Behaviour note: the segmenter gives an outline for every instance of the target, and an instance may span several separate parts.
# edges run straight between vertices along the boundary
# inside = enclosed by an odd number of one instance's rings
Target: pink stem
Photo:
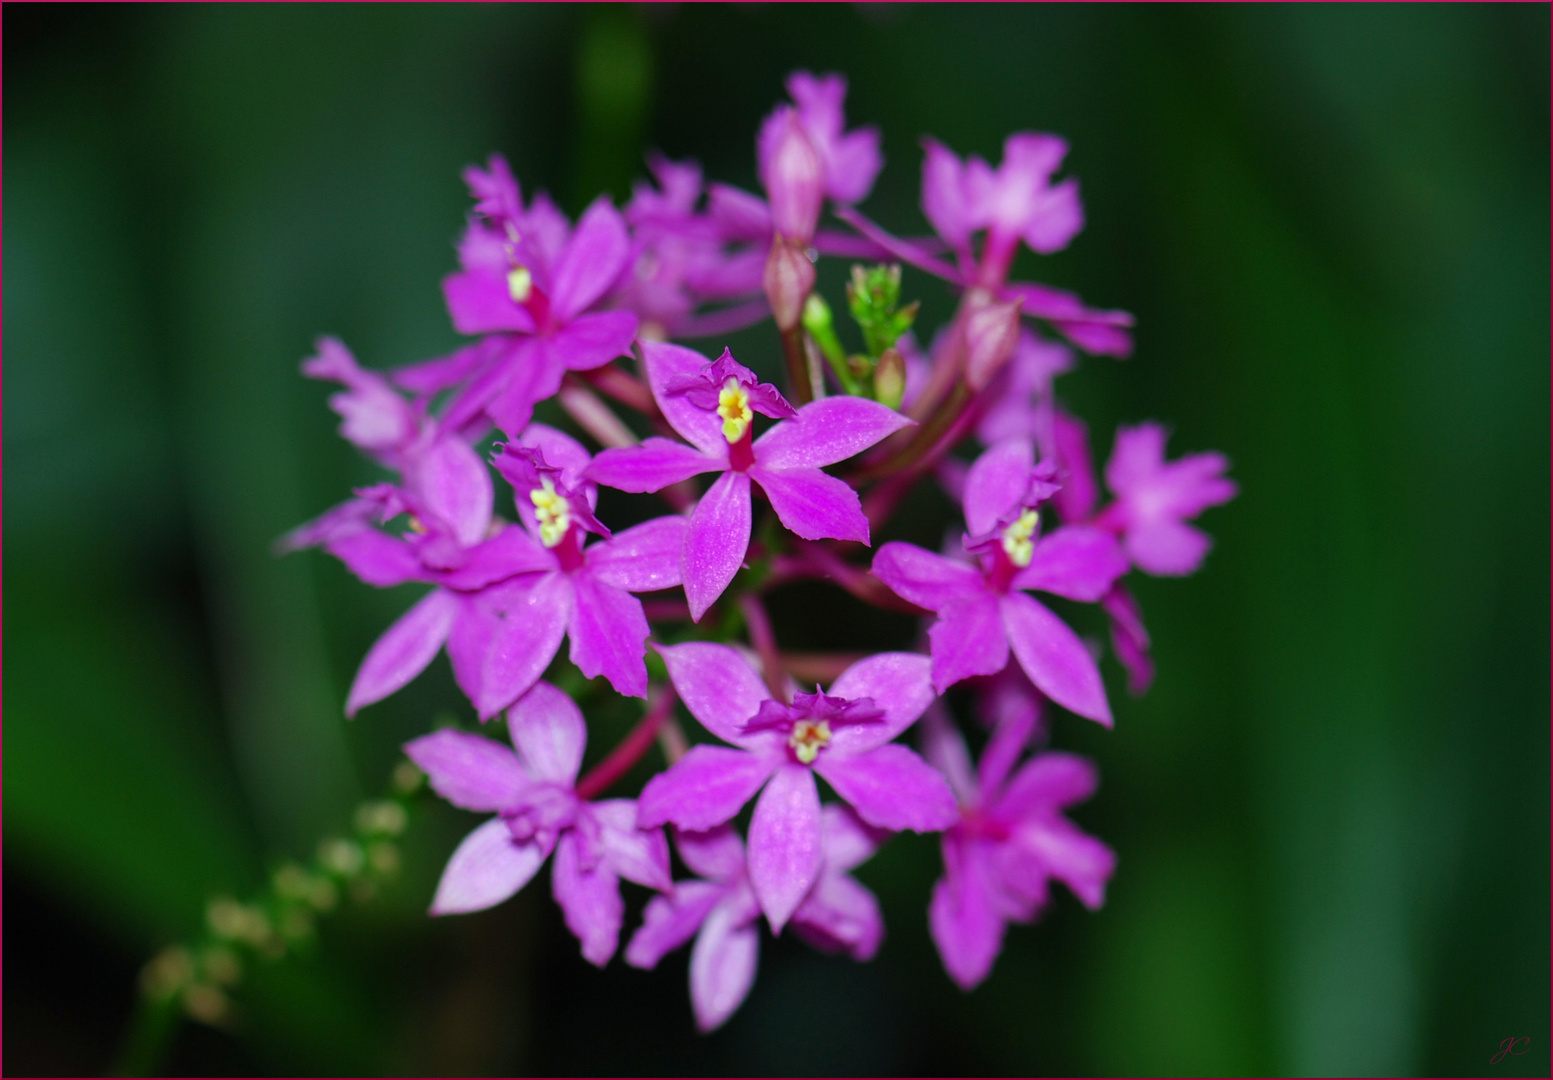
[[[985,398],[976,398],[956,419],[929,452],[901,471],[886,477],[872,489],[863,501],[863,511],[870,524],[870,529],[877,529],[890,515],[915,481],[935,468],[979,420],[985,409]]]
[[[661,413],[647,385],[610,363],[603,367],[581,373],[583,378],[603,394],[651,418],[661,418]]]
[[[791,581],[816,578],[832,581],[859,599],[876,607],[914,614],[927,614],[924,610],[897,596],[881,581],[866,571],[847,563],[828,549],[817,543],[803,541],[797,555],[775,560],[775,573],[766,581],[766,587],[771,588]]]
[[[621,448],[635,446],[639,441],[635,435],[609,408],[601,399],[574,376],[569,375],[559,392],[558,399],[561,406],[578,425],[604,447]]]
[[[773,699],[783,703],[788,702],[786,680],[780,654],[770,622],[764,606],[755,593],[745,593],[739,600],[753,646],[761,660],[764,679]]]
[[[628,772],[641,758],[657,737],[660,728],[672,714],[676,697],[670,684],[656,688],[656,700],[652,701],[645,715],[607,757],[581,778],[574,789],[578,797],[585,800],[594,798],[605,791]]]

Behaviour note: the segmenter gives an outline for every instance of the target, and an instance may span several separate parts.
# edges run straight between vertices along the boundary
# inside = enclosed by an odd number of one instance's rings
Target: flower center
[[[530,499],[534,507],[542,542],[548,548],[554,548],[564,539],[572,523],[572,517],[567,499],[557,492],[552,481],[547,475],[541,478],[541,487],[530,491]]]
[[[510,296],[514,302],[521,305],[527,302],[532,291],[533,279],[531,272],[526,266],[517,265],[507,273],[507,283]]]
[[[1018,518],[1002,531],[1002,546],[1010,561],[1017,567],[1023,568],[1029,565],[1033,554],[1034,543],[1032,538],[1039,522],[1039,513],[1034,509],[1028,508],[1023,510]]]
[[[828,744],[831,738],[831,730],[828,722],[824,720],[816,721],[802,720],[795,723],[788,740],[788,745],[793,749],[798,761],[804,764],[812,764],[820,750]]]
[[[722,420],[722,431],[725,438],[730,444],[738,443],[749,429],[753,415],[749,402],[749,397],[736,378],[728,377],[719,393],[716,413]]]

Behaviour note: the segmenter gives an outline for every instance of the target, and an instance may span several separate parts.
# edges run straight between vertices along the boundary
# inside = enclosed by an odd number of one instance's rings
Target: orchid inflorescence
[[[345,438],[393,474],[287,536],[286,547],[322,546],[371,586],[432,586],[370,649],[348,693],[347,715],[402,689],[445,649],[457,684],[483,722],[504,716],[511,745],[451,727],[411,741],[405,751],[447,801],[489,816],[453,852],[431,905],[433,914],[477,911],[511,898],[550,860],[553,893],[587,960],[602,967],[616,953],[625,916],[621,877],[654,891],[624,959],[646,969],[691,939],[690,996],[699,1028],[717,1028],[739,1007],[755,979],[761,919],[822,949],[869,960],[884,936],[878,902],[850,873],[896,831],[941,832],[944,870],[928,905],[930,931],[951,977],[968,990],[989,975],[1008,922],[1031,922],[1059,880],[1090,908],[1101,905],[1115,856],[1062,815],[1096,789],[1091,763],[1044,747],[1051,704],[1109,727],[1113,719],[1093,649],[1032,592],[1100,606],[1135,694],[1152,680],[1148,637],[1125,574],[1187,575],[1201,564],[1210,541],[1187,520],[1236,494],[1220,454],[1164,459],[1165,429],[1150,423],[1118,430],[1101,501],[1084,424],[1065,411],[1052,386],[1081,353],[1127,357],[1132,319],[1046,285],[1008,280],[1020,244],[1042,255],[1064,248],[1084,224],[1076,181],[1054,181],[1067,145],[1051,134],[1011,135],[997,167],[927,140],[921,203],[933,236],[898,238],[858,212],[883,164],[876,128],[844,128],[844,79],[798,72],[756,138],[763,197],[703,179],[698,165],[655,157],[623,213],[601,196],[572,224],[542,192],[527,199],[501,156],[464,173],[476,205],[443,288],[454,327],[474,340],[451,355],[383,374],[361,368],[340,341],[324,338],[302,372],[344,386],[331,400]],[[802,662],[778,648],[761,595],[804,579],[830,580],[865,603],[925,617],[925,650]],[[589,728],[577,701],[546,679],[565,637],[579,673],[649,703],[640,724],[591,772],[580,773]],[[939,551],[886,542],[866,567],[853,559],[915,486],[937,481],[963,508],[964,528]],[[714,338],[773,317],[787,374],[785,391],[763,381],[725,348],[713,359],[673,340]],[[900,304],[903,264],[946,280],[960,297],[953,318],[923,350],[911,332],[917,306]],[[845,298],[865,348],[849,354],[815,282],[814,262],[829,255],[855,260]],[[617,532],[597,515],[599,487],[662,495],[671,513]],[[967,680],[988,737],[976,762],[941,695]],[[669,761],[633,798],[600,798],[658,743]],[[673,732],[678,702],[719,742],[689,746]],[[552,398],[598,452],[533,414]],[[496,515],[498,479],[510,488],[517,521]],[[615,409],[629,408],[653,434],[641,439]],[[985,447],[968,465],[950,453],[970,441]],[[918,721],[922,755],[896,740]],[[673,878],[669,836],[691,878]],[[743,837],[734,821],[754,801]],[[839,799],[822,803],[817,775]]]

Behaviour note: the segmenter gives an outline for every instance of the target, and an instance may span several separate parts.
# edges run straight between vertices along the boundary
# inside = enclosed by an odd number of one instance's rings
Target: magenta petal
[[[876,898],[868,889],[843,873],[822,873],[815,886],[794,913],[792,924],[798,935],[815,948],[829,952],[844,952],[854,960],[868,961],[876,954],[884,935],[884,925]]]
[[[659,437],[650,437],[637,447],[604,449],[595,459],[586,472],[587,477],[599,484],[628,492],[654,492],[695,475],[727,467],[726,454],[718,459],[690,446]]]
[[[626,963],[634,967],[649,970],[655,967],[662,957],[690,940],[725,893],[725,887],[711,882],[693,880],[678,883],[671,894],[656,897],[649,901],[644,911],[642,924],[628,943],[624,956]]]
[[[1020,589],[1038,589],[1083,602],[1098,602],[1128,568],[1127,559],[1113,536],[1098,529],[1084,526],[1067,526],[1042,538],[1035,546],[1030,563],[1013,578],[1013,585]]]
[[[987,800],[995,802],[1010,772],[1022,756],[1040,719],[1038,705],[1003,714],[981,755],[977,772],[979,787]],[[1026,681],[1021,670],[1016,669],[1020,683]],[[1033,698],[1035,692],[1032,687],[1029,692]]]
[[[985,535],[997,526],[1000,519],[1017,507],[1028,491],[1034,462],[1033,444],[1027,439],[1016,438],[1003,441],[985,452],[973,463],[966,477],[964,493],[964,509],[967,532],[973,536]]]
[[[1154,677],[1154,665],[1149,653],[1150,640],[1136,600],[1125,586],[1118,583],[1101,602],[1109,618],[1112,641],[1117,657],[1128,673],[1128,689],[1136,697],[1146,692]]]
[[[685,347],[664,342],[642,342],[642,356],[653,395],[669,424],[687,441],[710,456],[726,458],[728,444],[722,433],[722,421],[714,411],[693,405],[684,394],[664,393],[663,387],[699,374],[711,361],[701,354]]]
[[[482,720],[496,714],[529,689],[553,659],[566,630],[573,603],[572,583],[563,573],[552,572],[533,576],[537,580],[531,584],[525,582],[505,604],[505,616],[495,631],[485,659],[477,708]]]
[[[388,587],[426,578],[427,573],[414,548],[405,541],[363,524],[358,528],[342,531],[328,538],[324,543],[325,550],[341,560],[350,571],[367,584],[377,587]]]
[[[1058,478],[1063,488],[1052,498],[1063,520],[1068,523],[1077,523],[1088,519],[1093,511],[1098,492],[1090,454],[1087,425],[1058,408],[1053,417],[1053,430],[1059,471]]]
[[[1057,703],[1077,714],[1111,727],[1112,720],[1103,685],[1094,660],[1082,642],[1062,620],[1032,598],[1022,593],[1010,593],[1001,600],[1002,621],[1016,657],[1035,686]]]
[[[551,684],[540,681],[513,705],[508,712],[509,735],[524,764],[535,779],[570,788],[577,778],[585,748],[587,733],[584,717],[573,699]]]
[[[708,210],[726,240],[766,241],[770,239],[773,229],[769,207],[758,196],[726,184],[714,183],[708,186]]]
[[[748,865],[751,884],[774,933],[779,933],[815,881],[822,861],[819,798],[811,769],[802,765],[787,762],[778,768],[756,804],[748,835]]]
[[[1130,530],[1125,538],[1127,552],[1138,567],[1148,573],[1161,576],[1180,576],[1193,573],[1198,569],[1211,546],[1211,539],[1200,529],[1169,519],[1155,522]]]
[[[529,312],[512,300],[507,281],[501,275],[485,271],[468,271],[450,274],[443,281],[444,296],[455,328],[461,334],[475,335],[501,331],[534,332],[535,325]]]
[[[551,278],[551,301],[557,321],[571,320],[609,290],[624,267],[629,256],[630,242],[624,221],[606,196],[600,196],[584,213],[553,266]]]
[[[703,831],[677,830],[675,836],[676,846],[686,866],[699,876],[718,881],[732,881],[743,873],[745,866],[745,849],[739,834],[732,826],[724,825]]]
[[[616,799],[587,804],[583,812],[591,816],[598,827],[597,843],[604,859],[619,876],[649,888],[665,891],[673,889],[667,840],[660,828],[643,829],[638,827],[636,801],[628,799]]]
[[[948,714],[940,700],[929,707],[923,720],[919,738],[924,758],[946,778],[957,798],[963,804],[976,804],[980,802],[981,788],[962,733]]]
[[[501,343],[494,338],[483,338],[446,356],[409,365],[393,370],[390,374],[393,384],[420,395],[434,395],[457,384],[470,380],[485,366]]]
[[[737,814],[773,772],[779,760],[726,747],[698,745],[667,770],[652,777],[644,787],[638,801],[638,826],[650,828],[671,822],[687,830],[707,830],[728,821]]]
[[[518,446],[536,450],[543,456],[546,465],[561,470],[560,481],[567,487],[575,488],[593,458],[582,444],[566,433],[543,423],[530,423],[516,440]],[[496,458],[497,471],[502,471],[503,467],[501,458]]]
[[[966,596],[986,592],[984,576],[978,568],[904,542],[891,542],[882,546],[874,558],[872,573],[903,598],[928,610],[935,611]]]
[[[646,640],[650,632],[640,601],[628,593],[599,581],[585,569],[572,575],[575,597],[570,620],[570,658],[586,678],[604,677],[622,695],[646,698],[647,674],[645,664]]]
[[[939,620],[930,628],[929,635],[932,656],[934,685],[940,694],[955,683],[971,676],[996,674],[1006,666],[1009,653],[1009,642],[997,600],[991,593],[984,592],[968,596],[941,608]]]
[[[829,538],[869,543],[869,529],[857,493],[846,483],[817,469],[804,467],[777,469],[758,463],[749,472],[768,497],[778,517],[789,530],[804,539],[813,540]]]
[[[870,698],[885,714],[885,722],[840,727],[834,732],[830,748],[856,754],[889,741],[918,719],[935,697],[931,681],[932,662],[929,657],[912,653],[884,653],[869,657],[849,667],[835,682],[829,691],[830,695],[847,699]]]
[[[732,904],[724,903],[714,907],[704,923],[692,951],[690,963],[690,995],[698,1029],[704,1033],[721,1026],[743,1002],[752,987],[758,962],[759,933]]]
[[[754,717],[769,694],[759,676],[741,653],[729,646],[702,641],[672,646],[655,646],[665,662],[672,682],[681,699],[694,717],[709,731],[725,741],[736,745],[759,744],[741,731],[744,722]]]
[[[346,705],[346,716],[353,716],[360,708],[386,697],[404,686],[428,666],[446,640],[457,610],[455,598],[445,590],[437,589],[428,594],[392,625],[374,644],[364,659],[351,687]]]
[[[1005,922],[999,913],[987,880],[988,873],[979,844],[963,842],[946,836],[943,845],[946,874],[935,885],[929,907],[929,928],[947,972],[963,990],[969,991],[986,978],[1001,948]]]
[[[637,332],[638,321],[635,315],[626,311],[614,310],[576,317],[554,335],[548,346],[559,365],[570,370],[591,370],[629,353]]]
[[[456,682],[471,703],[477,707],[485,659],[499,622],[497,616],[483,607],[478,600],[462,595],[459,599],[459,609],[449,633],[446,646]]]
[[[405,745],[405,753],[427,776],[432,788],[445,799],[462,809],[485,812],[495,812],[513,807],[530,782],[511,749],[487,738],[452,730],[443,730],[418,738]]]
[[[554,554],[533,540],[521,526],[509,525],[495,536],[469,549],[467,560],[455,570],[444,572],[437,577],[444,586],[459,590],[476,590],[520,574],[556,569],[557,560]]]
[[[953,793],[944,777],[908,748],[899,744],[887,744],[857,755],[822,753],[814,765],[816,769],[866,822],[882,828],[923,832],[945,829],[958,820],[958,807]]]
[[[521,431],[529,424],[535,405],[553,396],[558,390],[565,371],[563,357],[554,350],[552,340],[541,337],[527,338],[514,347],[511,357],[504,367],[505,378],[483,404],[485,412],[498,428],[509,434]],[[454,406],[450,405],[449,414],[453,414]]]
[[[567,830],[557,843],[552,871],[552,889],[555,900],[561,908],[568,928],[580,942],[583,957],[596,966],[603,967],[615,953],[624,914],[624,903],[620,894],[618,877],[604,860],[596,860],[585,866],[575,830]]]
[[[1067,885],[1088,908],[1097,909],[1103,905],[1106,886],[1115,869],[1115,855],[1108,846],[1078,829],[1062,818],[1031,823],[1015,830],[1014,839],[1019,850],[1034,856],[1043,871]]]
[[[682,553],[683,584],[693,620],[697,621],[721,595],[741,567],[748,549],[751,526],[750,479],[745,473],[729,472],[720,476],[699,502],[690,520]]]
[[[958,156],[935,140],[923,139],[925,153],[921,189],[922,208],[933,229],[952,246],[958,248],[967,244],[971,230],[969,201],[966,195],[962,163]]]
[[[439,883],[430,911],[432,915],[458,914],[482,910],[504,901],[522,888],[537,872],[550,852],[549,847],[537,841],[521,842],[514,840],[505,821],[495,817],[471,832],[458,847],[450,859]]]
[[[592,545],[585,552],[588,568],[595,579],[609,586],[631,592],[648,592],[672,587],[681,584],[680,560],[688,522],[686,518],[671,515],[655,519],[616,534],[610,540]]]
[[[833,396],[801,407],[796,419],[778,422],[754,443],[755,457],[763,464],[774,468],[819,467],[837,463],[866,450],[897,430],[913,424],[910,419],[880,403],[854,396]]]
[[[994,812],[1001,816],[1015,818],[1050,812],[1091,797],[1098,786],[1098,775],[1094,766],[1085,759],[1063,752],[1045,752],[1036,757],[1019,770],[993,805]]]
[[[471,547],[485,539],[492,512],[494,493],[489,471],[480,456],[467,444],[457,438],[443,438],[434,443],[418,462],[413,481],[416,490],[433,512],[451,527],[462,546]]]
[[[854,868],[872,856],[879,846],[890,835],[887,831],[865,824],[849,806],[834,803],[822,806],[822,850],[827,873],[842,874]]]

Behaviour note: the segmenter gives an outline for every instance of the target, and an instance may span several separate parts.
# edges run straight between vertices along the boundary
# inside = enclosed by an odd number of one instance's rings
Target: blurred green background
[[[1015,929],[991,980],[967,997],[943,976],[926,933],[925,904],[939,861],[933,840],[901,836],[860,874],[881,896],[890,933],[879,959],[862,966],[768,939],[753,996],[722,1032],[692,1033],[682,951],[650,974],[583,963],[541,881],[491,913],[433,922],[422,915],[443,860],[474,818],[430,803],[410,827],[403,876],[373,902],[327,920],[317,951],[254,971],[231,1031],[186,1026],[164,1067],[177,1072],[1547,1074],[1549,1067],[1549,11],[1546,6],[1018,7],[5,6],[5,1024],[8,1073],[93,1073],[111,1067],[146,956],[195,932],[213,892],[255,890],[277,858],[302,856],[386,782],[400,743],[462,705],[442,660],[410,689],[348,724],[340,707],[355,664],[409,595],[367,589],[319,554],[272,558],[269,542],[373,474],[336,435],[323,390],[295,371],[317,333],[340,333],[368,366],[406,364],[455,344],[437,289],[468,204],[457,172],[495,148],[575,213],[601,187],[624,197],[647,149],[700,158],[713,177],[753,187],[753,132],[795,66],[849,75],[848,118],[882,126],[888,167],[866,209],[896,231],[918,231],[919,136],[995,157],[1006,132],[1033,128],[1067,135],[1091,223],[1068,252],[1016,268],[1139,316],[1136,358],[1088,361],[1059,385],[1107,451],[1115,424],[1156,416],[1173,426],[1172,451],[1225,450],[1243,495],[1204,519],[1218,544],[1197,578],[1139,583],[1161,670],[1152,694],[1134,702],[1107,660],[1116,731],[1060,717],[1054,741],[1097,758],[1105,784],[1076,819],[1116,847],[1121,863],[1105,910],[1088,914],[1065,891],[1039,926]],[[786,641],[905,645],[910,624],[879,623],[827,590],[791,590],[772,609]],[[916,277],[929,325],[951,307],[942,286]],[[769,326],[741,337],[743,357],[774,362]],[[1509,1036],[1530,1037],[1524,1056],[1488,1061]]]

